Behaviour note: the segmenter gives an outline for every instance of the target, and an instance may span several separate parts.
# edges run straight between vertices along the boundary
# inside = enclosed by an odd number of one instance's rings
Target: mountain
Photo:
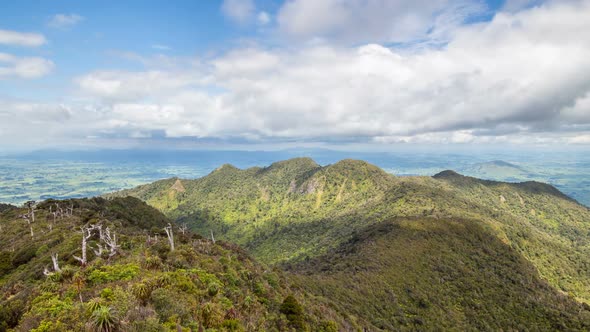
[[[303,290],[294,288],[282,272],[264,267],[235,245],[220,241],[211,241],[187,230],[171,225],[175,248],[171,249],[165,229],[170,221],[158,211],[135,198],[127,197],[108,200],[100,198],[41,202],[36,206],[33,219],[30,208],[3,208],[0,217],[0,331],[200,331],[309,330],[318,331],[355,330],[367,325],[362,320],[344,317],[322,303],[307,296]],[[83,236],[87,238],[87,257],[83,264],[82,244]],[[58,266],[52,264],[55,257]]]
[[[468,175],[484,179],[490,179],[506,181],[520,181],[530,179],[536,176],[533,173],[520,166],[500,160],[474,164],[467,167],[462,168],[461,172]]]
[[[160,210],[168,216],[201,234],[237,243],[262,262],[286,270],[299,287],[319,301],[329,302],[341,315],[358,317],[370,324],[370,329],[430,329],[443,326],[458,330],[515,329],[551,330],[555,329],[588,330],[590,293],[590,211],[552,186],[538,182],[506,183],[467,177],[452,171],[444,171],[432,177],[395,177],[366,162],[354,160],[343,160],[332,165],[320,166],[309,158],[297,158],[261,167],[239,169],[231,165],[223,165],[205,177],[193,180],[170,179],[112,194],[107,197],[135,196]]]

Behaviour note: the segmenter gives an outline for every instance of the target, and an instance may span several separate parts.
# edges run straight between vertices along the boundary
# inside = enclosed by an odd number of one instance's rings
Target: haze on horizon
[[[549,146],[555,148],[590,147],[590,0],[461,0],[457,1],[299,0],[151,1],[67,1],[47,2],[28,0],[2,4],[0,15],[0,151],[44,149],[133,148],[245,148],[308,147],[341,148],[355,145],[378,151],[402,145]]]

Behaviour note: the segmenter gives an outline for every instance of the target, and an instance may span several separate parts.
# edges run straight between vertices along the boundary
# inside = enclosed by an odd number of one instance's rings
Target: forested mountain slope
[[[293,289],[282,273],[259,264],[237,246],[219,241],[215,243],[185,229],[172,225],[164,215],[134,197],[107,200],[99,198],[62,201],[48,201],[22,208],[4,206],[0,216],[0,331],[229,331],[354,330],[370,325],[358,319],[341,316],[323,303],[313,301],[300,289]],[[174,250],[165,229],[172,232]],[[86,238],[86,255],[83,249]]]
[[[540,310],[532,316],[523,316],[527,311],[510,310],[521,319],[508,315],[505,319],[525,324],[529,320],[542,329],[557,321],[555,313],[581,308],[575,301],[590,303],[590,211],[549,185],[535,182],[507,183],[481,180],[446,171],[431,177],[395,177],[368,163],[354,160],[345,160],[323,167],[304,157],[276,163],[264,168],[238,169],[230,165],[224,165],[205,177],[194,180],[170,179],[114,194],[110,197],[131,195],[137,197],[205,236],[213,236],[238,243],[260,260],[288,268],[303,279],[302,287],[311,290],[320,298],[334,298],[348,312],[345,297],[340,298],[339,290],[321,291],[316,287],[322,280],[337,284],[356,275],[355,269],[365,270],[362,260],[335,254],[360,234],[373,234],[369,230],[402,221],[408,227],[421,225],[436,230],[423,233],[435,238],[424,240],[417,255],[412,242],[405,238],[413,232],[402,232],[402,237],[384,237],[406,244],[407,255],[400,255],[400,251],[377,250],[381,269],[366,278],[379,278],[376,288],[359,287],[355,292],[361,301],[355,306],[359,316],[371,321],[375,327],[412,327],[412,321],[401,321],[386,310],[364,311],[368,306],[384,301],[384,297],[359,296],[373,290],[396,289],[395,296],[403,298],[401,286],[410,282],[411,278],[387,277],[408,271],[432,268],[433,253],[450,252],[455,254],[438,257],[451,275],[467,275],[468,280],[457,286],[427,282],[428,278],[441,277],[434,272],[413,274],[427,278],[414,280],[441,312],[465,312],[473,309],[473,303],[466,302],[444,305],[435,293],[443,296],[479,298],[483,294],[499,294],[492,300],[485,298],[493,313],[502,306],[499,299],[514,299],[510,304],[515,307],[531,305]],[[472,328],[494,327],[491,314],[481,321],[470,316],[457,314],[451,325]],[[317,261],[349,265],[350,269],[336,279],[325,278],[319,264],[305,265]],[[437,322],[431,312],[417,305],[415,314],[428,324]],[[487,240],[476,245],[468,237],[456,236],[469,229],[468,235]],[[573,329],[585,311],[581,309],[566,326]],[[499,286],[509,280],[520,280],[520,287]],[[415,265],[402,264],[406,257],[413,257]],[[366,252],[364,245],[354,252]],[[456,245],[458,238],[468,242]],[[478,251],[477,246],[487,248],[484,252]],[[398,309],[409,306],[400,302]],[[497,325],[509,329],[514,325]],[[470,268],[462,270],[461,264],[465,264]],[[365,243],[380,242],[375,238]],[[489,262],[490,271],[482,262]]]

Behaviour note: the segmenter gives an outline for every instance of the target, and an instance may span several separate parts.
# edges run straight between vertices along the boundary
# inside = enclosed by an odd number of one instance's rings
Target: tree
[[[58,253],[54,253],[51,255],[53,266],[53,268],[55,272],[61,272],[61,270],[58,263]]]
[[[305,319],[303,309],[297,300],[293,295],[288,295],[284,300],[280,307],[280,312],[286,315],[287,318],[292,327],[299,331],[305,330]]]
[[[87,242],[93,235],[93,231],[98,228],[95,224],[91,226],[84,226],[80,227],[80,228],[82,235],[82,243],[81,247],[82,253],[82,257],[79,257],[74,255],[73,257],[80,262],[82,266],[86,266],[88,261],[87,260]]]
[[[35,216],[36,202],[34,201],[27,201],[24,205],[26,206],[28,210],[28,214],[32,221],[33,222],[35,222]]]
[[[118,249],[121,247],[117,243],[117,239],[116,234],[113,230],[112,234],[109,226],[103,231],[102,225],[99,224],[95,226],[99,233],[99,239],[100,241],[97,245],[97,249],[92,249],[97,256],[101,256],[104,248],[101,242],[105,243],[109,251],[109,259],[118,253]]]
[[[179,228],[181,231],[184,236],[185,234],[188,229],[187,225],[185,224],[187,223],[182,223],[180,227]]]
[[[168,225],[168,226],[164,228],[165,231],[168,237],[168,238],[170,245],[170,251],[174,251],[175,247],[174,246],[174,240],[172,226],[169,222]]]
[[[62,272],[61,268],[59,267],[58,260],[58,253],[53,253],[51,255],[53,267],[53,272],[50,272],[46,266],[44,270],[43,273],[43,274],[47,276],[53,275],[56,272]]]

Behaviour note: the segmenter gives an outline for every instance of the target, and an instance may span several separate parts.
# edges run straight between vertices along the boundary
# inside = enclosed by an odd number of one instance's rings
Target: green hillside
[[[109,200],[99,198],[63,201],[45,201],[36,206],[34,222],[29,209],[3,206],[0,217],[0,331],[278,331],[305,330],[321,331],[354,330],[366,325],[361,320],[340,315],[321,302],[313,301],[300,289],[294,289],[282,273],[259,264],[235,245],[219,241],[215,243],[194,233],[172,225],[175,247],[173,252],[164,228],[168,226],[168,219],[156,210],[137,199],[129,197]],[[86,263],[82,263],[75,256],[83,258],[81,227],[94,227],[88,234]],[[110,251],[109,240],[116,239],[115,249]],[[52,255],[57,258],[58,267],[53,266]],[[23,216],[29,214],[30,225]]]
[[[474,221],[422,218],[402,218],[370,226],[354,235],[352,239],[327,254],[289,267],[301,287],[320,297],[330,298],[336,303],[339,311],[370,318],[375,328],[391,331],[433,329],[466,331],[471,330],[488,331],[511,330],[517,331],[590,330],[590,306],[581,306],[540,279],[533,265]]]
[[[387,310],[364,310],[376,304],[381,306],[386,298],[365,296],[367,292],[390,290],[396,297],[403,298],[403,288],[412,279],[422,293],[439,294],[442,298],[434,297],[439,315],[432,312],[418,314],[427,326],[437,326],[444,317],[440,312],[455,312],[449,326],[481,329],[486,326],[516,329],[515,325],[494,325],[493,317],[497,315],[526,326],[527,322],[540,329],[559,328],[551,323],[562,322],[569,328],[580,327],[582,312],[572,315],[573,308],[581,308],[578,303],[590,303],[590,211],[551,186],[537,182],[507,183],[481,180],[446,171],[431,177],[395,177],[363,161],[345,160],[323,168],[305,157],[276,163],[264,168],[238,169],[230,165],[224,165],[207,176],[194,180],[171,179],[117,193],[112,196],[136,196],[205,236],[213,235],[239,244],[255,257],[269,264],[290,268],[303,287],[323,299],[334,299],[343,312],[351,312],[371,322],[375,328],[414,326],[411,320],[404,320]],[[361,278],[354,274],[368,268],[357,256],[333,256],[360,234],[371,234],[370,229],[399,220],[441,230],[436,241],[424,241],[420,250],[409,244],[401,251],[379,250],[381,270]],[[439,257],[452,275],[464,275],[461,264],[472,266],[461,285],[445,290],[446,286],[429,282],[437,274],[423,272],[432,267],[432,253],[449,252],[453,247],[453,255]],[[479,239],[493,240],[485,252],[477,251],[472,242],[454,245],[451,240],[458,238],[457,231],[467,229]],[[460,298],[485,297],[490,313],[474,319],[473,302],[457,302]],[[353,271],[344,271],[332,279],[324,275],[322,260],[349,266]],[[502,314],[506,299],[512,299],[508,306],[529,308],[534,305],[535,310],[510,310],[510,314]],[[404,257],[413,257],[415,265],[393,263]],[[338,290],[348,284],[344,281],[354,279],[360,286]],[[519,287],[499,286],[513,280],[521,280]],[[379,280],[375,287],[363,286],[365,280]],[[473,267],[489,261],[491,270]],[[415,270],[411,278],[393,275]],[[569,312],[562,321],[555,318],[564,310]],[[359,298],[352,309],[347,299]],[[490,299],[482,294],[498,294]]]

